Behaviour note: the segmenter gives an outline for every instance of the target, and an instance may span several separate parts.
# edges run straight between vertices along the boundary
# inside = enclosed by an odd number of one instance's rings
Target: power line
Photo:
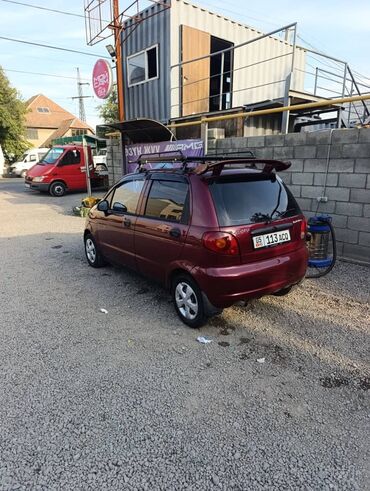
[[[24,74],[28,74],[42,76],[53,77],[57,78],[70,79],[76,81],[76,77],[71,76],[67,76],[54,74],[43,73],[26,71],[21,70],[9,69],[2,67],[4,71],[8,72],[12,72]],[[90,79],[84,78],[81,80],[88,80]]]
[[[71,49],[50,45],[39,43],[28,41],[12,38],[1,36],[0,35],[0,39],[19,43],[41,47],[51,49],[78,54],[82,54],[82,55],[98,57],[110,60],[111,58],[97,54],[93,53],[89,53]]]
[[[72,16],[80,18],[85,18],[85,16],[74,12],[58,10],[40,6],[17,1],[13,0],[0,0],[4,2],[27,7],[33,8],[50,12],[65,15]],[[111,21],[106,20],[98,18],[91,18],[91,20],[102,20],[107,23],[110,23]]]
[[[58,10],[44,7],[30,4],[12,0],[0,0],[7,3],[8,3],[29,7],[41,10],[43,10],[55,13],[84,18],[84,15],[79,14],[72,12]]]

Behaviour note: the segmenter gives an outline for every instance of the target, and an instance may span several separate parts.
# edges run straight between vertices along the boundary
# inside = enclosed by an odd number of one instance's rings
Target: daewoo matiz
[[[106,261],[126,266],[162,283],[171,291],[176,311],[182,321],[192,327],[202,326],[207,318],[240,301],[271,294],[284,295],[305,276],[308,256],[306,244],[306,221],[294,197],[275,172],[287,169],[291,164],[279,161],[252,159],[221,160],[212,157],[199,159],[191,164],[185,157],[179,168],[179,158],[159,156],[151,158],[143,158],[137,172],[123,177],[89,213],[84,234],[85,251],[88,263],[93,267],[103,266]],[[149,162],[157,162],[156,168],[145,168]]]

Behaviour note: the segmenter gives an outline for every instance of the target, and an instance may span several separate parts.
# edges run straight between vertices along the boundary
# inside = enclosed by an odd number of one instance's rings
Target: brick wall
[[[343,130],[334,130],[331,135],[330,130],[282,135],[272,135],[257,137],[247,137],[231,138],[210,142],[210,152],[216,148],[217,152],[250,149],[260,158],[271,158],[291,161],[292,165],[288,172],[282,172],[280,175],[289,186],[307,217],[322,212],[332,215],[337,238],[338,254],[341,257],[370,263],[370,129],[347,129]],[[317,198],[325,195],[328,199],[327,203],[318,203]],[[331,154],[327,160],[329,145]],[[324,187],[326,173],[326,190]]]
[[[111,186],[121,178],[123,174],[122,153],[120,139],[112,138],[107,141],[107,164],[109,175],[109,185]]]

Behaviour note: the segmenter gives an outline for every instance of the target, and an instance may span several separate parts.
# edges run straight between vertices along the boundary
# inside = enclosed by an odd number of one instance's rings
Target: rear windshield
[[[268,176],[261,174],[240,177],[230,176],[221,177],[209,183],[209,187],[215,206],[220,226],[226,226],[248,224],[262,222],[266,222],[284,217],[294,216],[302,212],[291,193],[280,179],[274,175]]]

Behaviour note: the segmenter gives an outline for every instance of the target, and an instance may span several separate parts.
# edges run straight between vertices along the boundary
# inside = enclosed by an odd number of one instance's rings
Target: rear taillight
[[[203,236],[203,245],[208,249],[215,252],[227,255],[239,255],[239,247],[238,242],[235,236],[230,233],[224,232],[206,232]]]
[[[300,235],[301,239],[306,239],[307,231],[307,222],[305,218],[301,221],[301,230]]]

